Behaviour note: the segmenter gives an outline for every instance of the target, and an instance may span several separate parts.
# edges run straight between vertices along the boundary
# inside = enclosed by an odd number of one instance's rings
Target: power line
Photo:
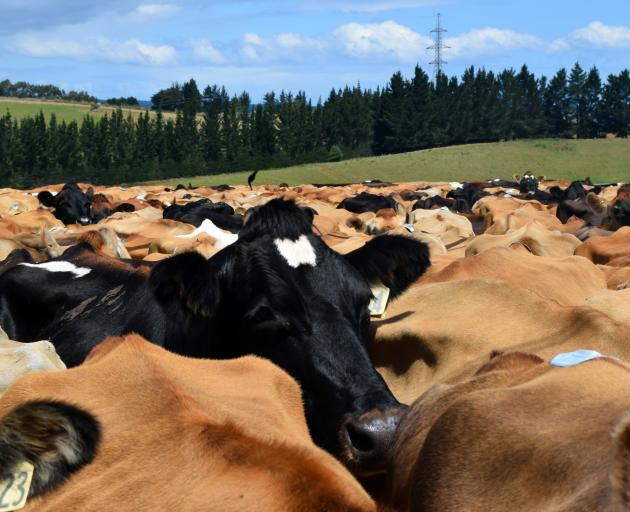
[[[429,50],[434,50],[434,60],[429,64],[434,66],[434,71],[435,77],[442,73],[444,64],[449,63],[443,59],[442,53],[444,49],[449,49],[450,47],[444,44],[442,34],[448,31],[441,26],[441,15],[439,12],[437,15],[436,27],[431,32],[434,36],[434,44],[428,47]]]

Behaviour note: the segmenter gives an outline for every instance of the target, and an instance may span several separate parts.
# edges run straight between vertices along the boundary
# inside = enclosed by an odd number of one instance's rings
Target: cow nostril
[[[361,452],[369,452],[375,449],[375,445],[373,440],[370,436],[365,433],[360,431],[351,423],[346,426],[349,441],[351,445],[356,451]]]
[[[342,458],[355,474],[363,476],[373,475],[385,471],[390,458],[395,432],[405,408],[400,406],[396,406],[385,410],[371,410],[359,415],[348,416],[343,424],[340,432],[341,436]]]

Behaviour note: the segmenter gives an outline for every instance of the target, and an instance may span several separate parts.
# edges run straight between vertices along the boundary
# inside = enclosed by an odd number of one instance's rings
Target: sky
[[[367,88],[384,85],[396,70],[411,77],[416,63],[431,74],[431,33],[438,11],[442,16],[446,46],[444,72],[459,75],[470,65],[496,71],[525,64],[537,74],[553,75],[561,67],[569,68],[578,60],[585,69],[596,65],[603,77],[630,67],[630,0],[571,1],[559,0],[225,0],[137,0],[0,0],[0,79],[55,84],[67,90],[86,90],[101,99],[129,95],[145,100],[158,90],[194,77],[201,89],[209,84],[225,85],[231,94],[247,90],[256,102],[269,90],[304,91],[315,100],[327,96],[331,88],[359,83]]]

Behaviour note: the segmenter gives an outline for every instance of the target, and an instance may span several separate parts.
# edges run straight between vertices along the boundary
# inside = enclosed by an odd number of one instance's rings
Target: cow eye
[[[254,310],[250,315],[250,319],[253,323],[260,324],[273,321],[276,317],[272,309],[266,306],[260,306]]]

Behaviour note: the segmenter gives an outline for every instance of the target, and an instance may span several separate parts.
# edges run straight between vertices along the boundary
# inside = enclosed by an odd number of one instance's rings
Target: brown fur
[[[103,440],[95,461],[70,478],[67,483],[40,499],[33,499],[24,510],[42,512],[62,511],[66,512],[162,510],[192,511],[207,510],[288,510],[373,511],[376,506],[346,469],[330,455],[315,447],[308,434],[298,385],[284,372],[265,360],[249,357],[226,361],[195,360],[172,354],[133,335],[122,338],[110,338],[98,346],[83,365],[65,372],[34,374],[20,380],[0,400],[0,415],[26,400],[48,399],[67,400],[88,411],[102,424]]]
[[[630,226],[621,228],[613,234],[609,236],[595,236],[591,237],[578,247],[576,249],[575,254],[586,257],[597,264],[616,266],[627,266],[627,260],[625,259],[630,253]]]
[[[495,361],[495,367],[486,369],[467,381],[454,386],[435,386],[414,402],[397,433],[393,479],[397,503],[401,510],[484,512],[506,510],[534,510],[543,512],[622,511],[630,502],[628,421],[622,422],[611,435],[612,427],[630,411],[630,366],[608,359],[588,362],[571,368],[557,368],[549,366],[532,354],[504,354]]]

